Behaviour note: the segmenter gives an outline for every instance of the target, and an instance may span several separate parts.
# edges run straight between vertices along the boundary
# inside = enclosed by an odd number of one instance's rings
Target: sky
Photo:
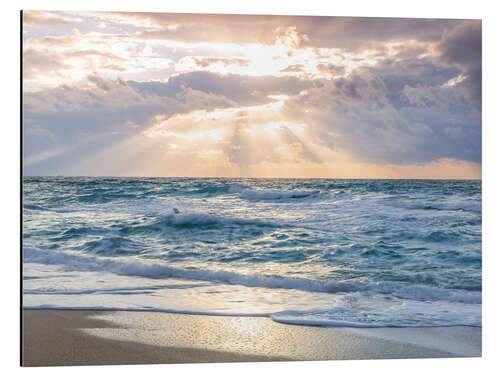
[[[243,177],[408,178],[481,178],[482,26],[479,20],[226,15],[150,13],[23,11],[23,169],[25,175]]]

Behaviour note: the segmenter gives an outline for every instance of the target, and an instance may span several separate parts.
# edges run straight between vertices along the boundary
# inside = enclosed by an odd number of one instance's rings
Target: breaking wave
[[[291,289],[312,292],[335,293],[366,292],[375,292],[413,300],[430,301],[446,300],[456,302],[478,304],[482,303],[481,292],[454,290],[447,290],[418,285],[407,285],[403,283],[389,282],[338,281],[340,280],[318,281],[302,278],[290,278],[278,276],[256,275],[257,274],[244,275],[227,271],[215,271],[199,269],[176,268],[159,261],[149,262],[136,259],[130,260],[92,256],[70,252],[63,252],[51,253],[33,249],[24,249],[24,261],[28,262],[70,266],[80,270],[93,271],[104,271],[127,276],[137,276],[155,279],[163,279],[172,278],[220,283],[234,284],[249,287],[259,287],[277,289]]]

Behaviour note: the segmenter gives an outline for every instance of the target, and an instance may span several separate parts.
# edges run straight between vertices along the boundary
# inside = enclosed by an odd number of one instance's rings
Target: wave
[[[241,199],[252,200],[278,200],[303,198],[311,196],[319,195],[320,190],[283,190],[279,189],[271,190],[256,190],[249,186],[241,184],[205,184],[194,186],[180,186],[176,187],[166,186],[159,189],[122,187],[118,189],[108,187],[106,188],[87,188],[76,194],[69,195],[65,194],[50,197],[47,202],[53,205],[57,205],[73,203],[87,204],[91,205],[107,203],[118,201],[120,202],[134,200],[140,200],[148,198],[163,198],[168,196],[177,197],[189,196],[194,198],[199,197],[213,197],[230,194],[237,194]],[[25,209],[37,210],[42,209],[38,206],[32,205],[25,205]]]
[[[301,317],[304,311],[283,311],[272,313],[252,313],[220,312],[196,310],[156,308],[150,306],[141,308],[133,307],[127,307],[123,308],[119,307],[109,307],[97,305],[91,306],[86,305],[78,306],[64,306],[53,304],[43,304],[39,305],[22,306],[27,310],[51,309],[64,310],[95,311],[113,311],[136,312],[155,312],[204,316],[238,317],[267,317],[278,323],[297,325],[332,327],[361,328],[403,327],[428,327],[461,326],[482,327],[481,321],[475,321],[468,323],[464,323],[460,321],[452,320],[448,322],[437,322],[430,320],[424,325],[420,322],[390,322],[381,322],[374,319],[370,321],[356,321],[355,318],[348,320],[318,318],[314,319]]]
[[[430,242],[448,242],[459,241],[462,237],[460,233],[453,232],[449,231],[441,231],[437,230],[439,231],[434,231],[425,237],[425,241],[426,240]]]
[[[76,202],[95,204],[107,203],[112,201],[121,200],[135,199],[139,198],[138,194],[119,191],[112,191],[105,189],[95,189],[87,194],[76,195],[75,198]]]
[[[277,200],[290,199],[303,198],[317,195],[321,192],[317,190],[255,190],[247,186],[238,184],[233,184],[228,190],[229,193],[238,193],[241,198],[249,200]]]
[[[99,227],[95,225],[88,225],[77,223],[66,229],[52,231],[51,241],[69,241],[77,239],[81,240],[77,248],[103,255],[111,254],[122,255],[137,253],[140,248],[147,248],[148,244],[141,239],[137,240],[133,235],[158,235],[162,236],[167,232],[178,231],[178,235],[183,235],[186,243],[191,240],[200,238],[200,236],[214,236],[215,229],[219,236],[226,234],[233,234],[238,233],[243,236],[254,236],[275,228],[291,227],[289,223],[251,218],[244,218],[201,213],[181,213],[179,209],[174,207],[171,214],[130,220],[122,220],[105,227]],[[222,237],[217,237],[217,241],[222,241]],[[25,238],[29,235],[31,234],[25,234]]]
[[[423,210],[448,211],[459,211],[475,213],[482,213],[482,207],[481,203],[477,204],[478,203],[440,203],[434,202],[432,203],[406,204],[402,204],[390,203],[389,205],[391,206],[408,209]]]
[[[318,281],[301,278],[289,278],[277,276],[259,275],[244,275],[228,271],[215,271],[191,268],[187,269],[173,267],[163,262],[149,262],[137,259],[131,260],[93,256],[71,252],[46,252],[26,247],[24,251],[24,262],[71,266],[80,269],[91,271],[101,271],[130,276],[137,276],[155,279],[177,278],[178,279],[233,284],[249,287],[259,287],[279,289],[291,289],[312,292],[335,293],[366,292],[387,294],[402,298],[424,301],[435,301],[444,300],[463,303],[482,304],[481,292],[455,290],[448,290],[418,285],[407,285],[403,283],[391,282],[373,282],[330,280],[326,281]]]
[[[297,325],[314,326],[324,327],[328,326],[333,327],[360,328],[379,328],[386,327],[388,326],[381,323],[371,322],[373,323],[364,323],[353,321],[332,320],[314,319],[310,319],[302,318],[299,316],[289,316],[279,313],[271,315],[272,320],[278,323]]]
[[[212,214],[194,213],[180,213],[176,209],[175,213],[164,216],[157,222],[151,225],[158,227],[158,226],[163,227],[190,228],[210,228],[225,227],[246,226],[269,227],[275,227],[277,224],[270,222],[257,219],[249,219],[230,217],[220,216]]]
[[[25,210],[40,211],[49,211],[49,209],[41,206],[40,205],[32,204],[24,204],[23,207]]]
[[[315,195],[319,193],[319,190],[311,191],[281,191],[283,190],[269,191],[244,190],[240,194],[240,196],[246,199],[251,200],[273,200],[288,199],[303,198]]]
[[[231,313],[213,312],[193,310],[173,309],[166,309],[149,307],[139,308],[127,308],[96,306],[63,306],[52,304],[44,304],[40,305],[23,306],[24,309],[29,310],[49,309],[66,310],[98,311],[114,311],[137,312],[157,312],[177,314],[212,316],[237,317],[270,317],[271,313]]]
[[[113,294],[126,295],[137,294],[142,295],[165,289],[188,289],[194,287],[200,287],[210,285],[212,283],[201,283],[188,283],[168,285],[152,285],[140,287],[141,286],[132,287],[102,288],[84,289],[72,290],[64,289],[60,290],[52,289],[48,290],[24,289],[22,294],[45,295],[76,295],[99,294]],[[27,279],[34,279],[33,277]]]
[[[184,189],[177,189],[175,193],[182,195],[194,195],[211,196],[215,196],[234,193],[240,191],[244,189],[252,189],[246,185],[236,184],[227,184],[215,183],[213,184],[204,184],[195,186],[187,187]]]
[[[474,314],[471,316],[441,315],[430,314],[426,316],[420,316],[418,320],[409,317],[407,313],[396,316],[389,315],[382,317],[376,313],[372,315],[369,313],[356,315],[352,310],[342,307],[337,307],[327,311],[285,311],[274,313],[270,315],[271,319],[276,322],[286,324],[329,327],[368,328],[399,327],[433,327],[462,326],[481,327],[482,325],[480,314]]]

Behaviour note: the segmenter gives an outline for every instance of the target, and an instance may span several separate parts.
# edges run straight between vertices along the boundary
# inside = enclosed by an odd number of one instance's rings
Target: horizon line
[[[402,178],[404,177],[399,178],[391,177],[387,178],[381,177],[255,177],[241,176],[237,177],[217,176],[132,176],[134,175],[126,176],[100,175],[24,175],[21,177],[32,177],[36,178],[45,177],[65,177],[88,178],[124,178],[122,179],[131,178],[165,178],[178,179],[182,178],[213,179],[217,178],[222,179],[222,178],[229,179],[311,179],[328,179],[351,180],[426,180],[449,181],[482,181],[482,178]]]

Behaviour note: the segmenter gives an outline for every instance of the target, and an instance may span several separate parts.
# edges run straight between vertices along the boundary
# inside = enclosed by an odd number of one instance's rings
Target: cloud
[[[345,67],[341,65],[329,64],[319,64],[318,63],[317,68],[320,72],[325,72],[329,73],[333,75],[343,75],[347,72]]]
[[[435,64],[431,58],[427,57],[417,58],[397,59],[389,58],[380,61],[369,69],[372,73],[381,78],[387,90],[387,94],[395,108],[400,108],[403,104],[402,90],[406,87],[440,87],[459,75],[461,70],[456,67]]]
[[[62,24],[68,24],[81,23],[83,19],[76,17],[68,16],[63,13],[59,12],[32,11],[31,11],[23,11],[23,25],[28,26],[36,27],[45,26],[52,26]]]
[[[25,94],[25,171],[29,174],[59,173],[78,161],[86,160],[95,154],[124,143],[128,139],[139,139],[142,133],[156,129],[157,140],[151,137],[148,145],[163,155],[177,155],[181,150],[192,157],[185,162],[206,161],[209,156],[218,155],[228,162],[238,165],[242,174],[249,165],[266,160],[318,160],[307,143],[296,135],[297,127],[293,122],[282,122],[281,113],[277,110],[290,95],[297,94],[310,84],[293,78],[222,76],[211,73],[199,72],[172,77],[167,83],[154,82],[146,83],[105,79],[98,75],[92,75],[77,84],[60,86],[54,89]],[[207,134],[214,135],[221,128],[222,139],[207,146]],[[177,150],[169,148],[162,153],[165,144],[177,144]],[[168,132],[158,130],[158,122],[164,122]],[[256,143],[266,148],[267,152],[257,152]],[[192,139],[198,139],[199,144]]]
[[[301,34],[297,32],[297,26],[290,26],[286,27],[280,26],[275,30],[276,38],[276,44],[285,46],[294,49],[300,48],[303,44],[309,40],[308,34]]]
[[[145,43],[131,40],[127,42],[123,40],[117,42],[111,35],[94,32],[84,34],[74,29],[69,35],[47,36],[39,38],[32,37],[24,41],[23,62],[23,67],[25,71],[24,82],[25,90],[32,91],[49,88],[53,88],[61,84],[73,83],[95,72],[106,78],[112,78],[123,77],[127,79],[145,78],[154,79],[158,75],[162,77],[172,74],[174,70],[171,60],[154,52],[151,46],[147,46]]]
[[[209,161],[223,170],[222,165],[237,165],[238,175],[245,175],[258,163],[321,163],[335,160],[341,154],[363,163],[384,163],[394,165],[405,165],[435,162],[446,158],[476,163],[481,161],[481,114],[470,110],[470,104],[461,91],[446,85],[427,86],[417,85],[392,88],[399,95],[397,100],[391,98],[391,91],[376,69],[359,69],[344,77],[332,80],[317,80],[308,82],[293,78],[225,76],[204,72],[195,72],[173,77],[166,83],[108,80],[94,74],[78,85],[64,86],[42,92],[25,94],[25,141],[29,171],[52,171],[142,134],[151,134],[149,148],[155,148],[158,158],[176,158],[184,153],[189,163]]]
[[[195,66],[201,68],[205,68],[211,65],[221,64],[225,67],[231,65],[244,66],[248,66],[250,60],[242,58],[219,58],[199,57],[189,56]]]
[[[452,64],[456,64],[463,67],[478,67],[481,65],[482,43],[482,31],[481,20],[477,21],[465,21],[454,28],[449,30],[445,30],[442,38],[438,46],[439,54],[439,58],[444,62]]]
[[[57,171],[61,166],[68,164],[102,148],[136,135],[151,125],[150,120],[157,114],[168,116],[178,113],[183,113],[195,109],[232,106],[234,102],[220,95],[203,92],[187,87],[182,88],[172,97],[166,97],[151,93],[140,93],[122,80],[107,80],[95,75],[89,77],[78,85],[69,86],[65,85],[53,89],[24,94],[24,140],[27,171],[45,173]],[[47,153],[52,149],[61,149],[64,153]],[[41,166],[36,164],[45,160],[49,161]]]
[[[337,48],[352,51],[368,48],[374,48],[390,41],[401,40],[415,40],[433,42],[439,41],[445,28],[451,28],[462,20],[393,18],[331,17],[252,15],[181,14],[169,13],[118,13],[125,23],[127,19],[136,23],[138,19],[149,22],[154,27],[139,33],[137,37],[147,39],[163,39],[184,42],[218,42],[242,44],[253,43],[274,44],[277,30],[279,39],[291,43],[295,46],[301,46]]]
[[[461,29],[470,23],[458,20],[386,19],[331,17],[251,16],[112,13],[76,13],[72,16],[85,19],[84,25],[88,28],[88,18],[94,21],[94,31],[86,32],[75,31],[70,35],[50,35],[39,38],[30,38],[25,41],[26,52],[25,64],[36,65],[36,60],[30,61],[33,54],[50,56],[54,67],[51,71],[45,66],[35,67],[26,82],[29,89],[43,88],[82,78],[94,71],[105,77],[144,81],[163,80],[174,74],[204,70],[218,73],[261,76],[294,76],[306,79],[337,78],[359,68],[381,64],[399,64],[403,61],[416,63],[423,57],[428,60],[435,49],[435,65],[446,65],[450,70],[465,69],[462,65],[467,62],[451,62],[445,47],[455,39],[462,37]],[[137,27],[142,24],[141,31],[116,33],[97,28],[95,19],[113,22],[129,22]],[[461,85],[471,84],[469,77],[477,76],[477,69],[471,71]],[[166,35],[149,38],[150,33]],[[263,29],[256,32],[260,25]]]
[[[144,132],[147,137],[161,144],[169,144],[170,148],[166,152],[167,158],[172,158],[176,155],[184,153],[190,155],[189,163],[205,160],[211,164],[220,165],[225,163],[237,169],[239,175],[246,175],[252,166],[265,162],[272,163],[279,163],[312,161],[316,163],[320,160],[310,146],[304,134],[304,126],[289,120],[283,120],[281,109],[288,97],[283,96],[279,99],[268,98],[268,103],[260,105],[235,107],[208,111],[209,110],[195,111],[181,115],[176,115],[169,118],[156,117],[156,123]]]
[[[452,88],[436,86],[432,88],[424,87],[412,88],[406,85],[400,93],[401,97],[395,104],[389,96],[389,90],[381,77],[367,69],[352,72],[347,78],[328,81],[290,99],[284,108],[285,116],[307,124],[309,133],[318,144],[331,149],[337,148],[349,153],[359,160],[399,165],[430,162],[444,158],[448,158],[473,162],[481,162],[481,117],[479,113],[470,110],[470,105],[465,97]]]
[[[481,21],[412,19],[372,19],[366,18],[127,13],[57,12],[28,12],[25,24],[29,32],[24,42],[24,116],[25,174],[201,174],[247,176],[297,170],[300,175],[319,176],[322,172],[339,175],[391,170],[387,177],[405,173],[413,176],[411,166],[424,165],[430,176],[442,166],[455,174],[462,166],[467,172],[481,170]]]
[[[482,93],[482,25],[480,20],[465,21],[454,28],[444,32],[442,38],[437,47],[438,55],[438,60],[442,63],[460,68],[465,78],[459,84],[466,88],[470,98],[479,109],[481,107]]]
[[[41,76],[46,76],[48,72],[53,72],[54,76],[59,76],[59,70],[69,69],[71,66],[65,63],[63,59],[54,58],[54,55],[32,49],[28,49],[23,51],[23,79],[28,80],[36,79]]]
[[[292,64],[294,65],[290,65],[285,68],[280,70],[280,72],[303,72],[304,68],[304,65],[302,64]]]
[[[112,53],[95,50],[69,50],[61,53],[52,51],[49,49],[33,49],[29,48],[24,51],[23,56],[23,78],[27,80],[32,80],[45,79],[48,77],[59,77],[63,78],[70,72],[77,69],[82,69],[90,72],[94,71],[111,70],[120,71],[126,69],[118,64],[121,64],[126,60]]]
[[[266,76],[254,77],[232,74],[226,75],[198,71],[178,75],[170,77],[167,82],[129,82],[129,84],[137,90],[144,93],[154,93],[161,96],[174,96],[186,87],[212,94],[221,95],[240,105],[249,105],[267,102],[269,95],[277,94],[294,95],[307,88],[313,86],[312,82],[293,77],[280,77]]]

